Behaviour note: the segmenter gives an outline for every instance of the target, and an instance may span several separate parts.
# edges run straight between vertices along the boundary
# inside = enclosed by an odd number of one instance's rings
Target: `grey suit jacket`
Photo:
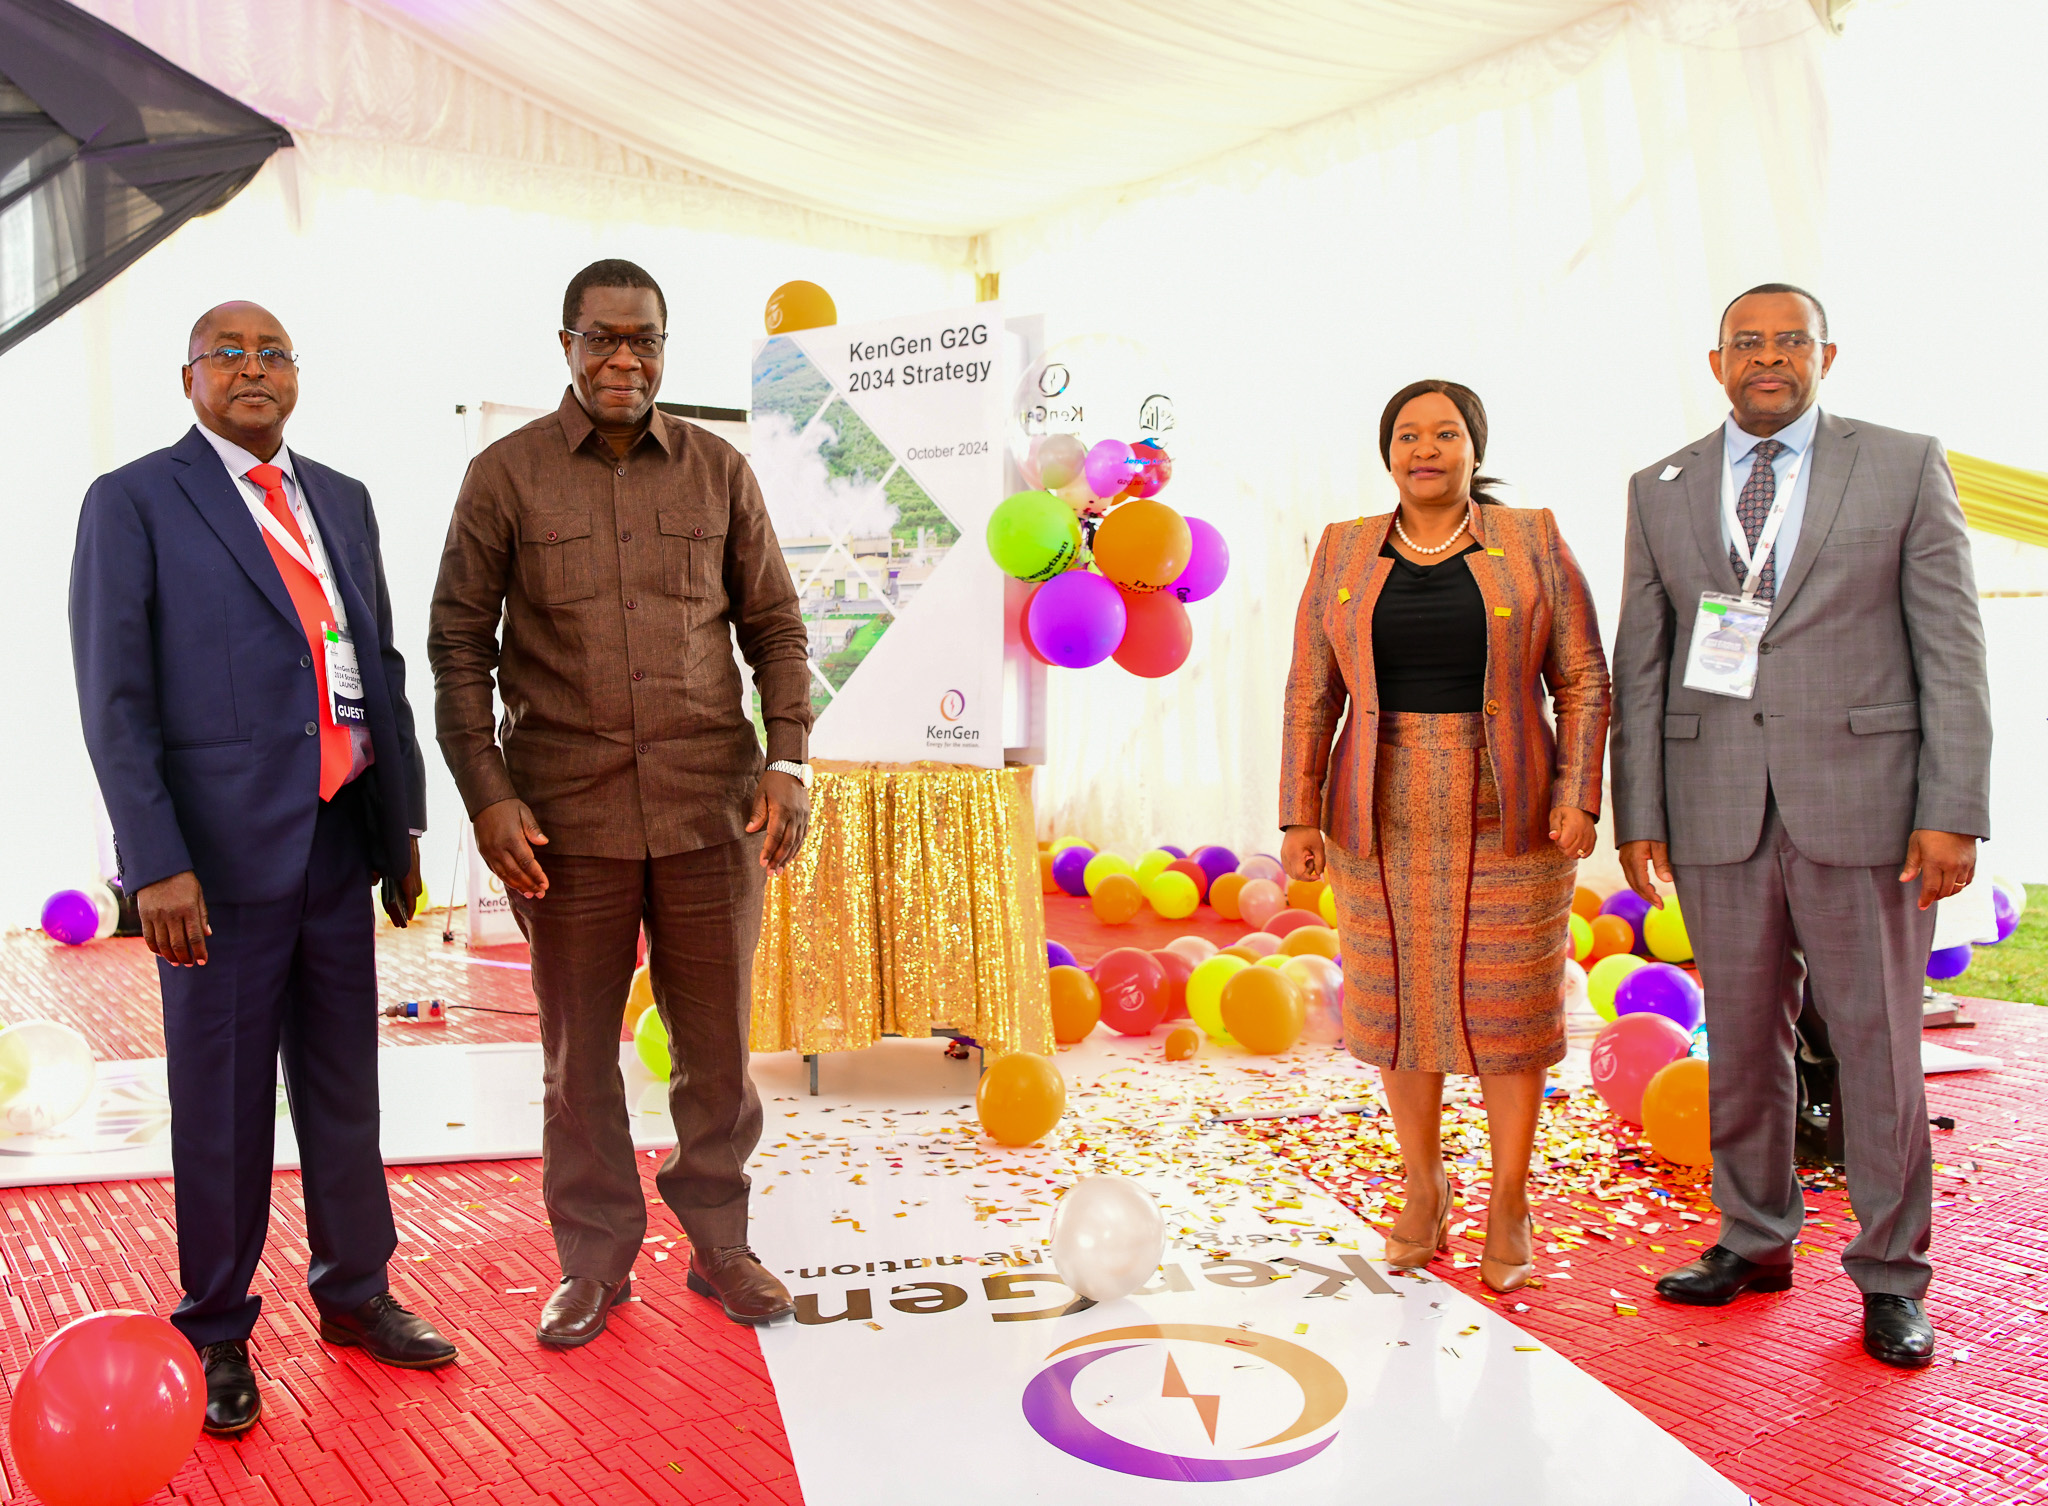
[[[1739,590],[1720,531],[1721,428],[1631,477],[1624,593],[1612,663],[1614,694],[1611,769],[1616,841],[1666,840],[1673,863],[1708,865],[1743,861],[1759,841],[1767,789],[1773,791],[1789,836],[1800,852],[1823,865],[1874,866],[1901,862],[1914,828],[1988,837],[1990,717],[1984,641],[1964,520],[1942,446],[1933,439],[1822,413],[1796,553],[1781,568],[1754,698],[1739,700],[1684,688],[1684,668],[1700,596]]]

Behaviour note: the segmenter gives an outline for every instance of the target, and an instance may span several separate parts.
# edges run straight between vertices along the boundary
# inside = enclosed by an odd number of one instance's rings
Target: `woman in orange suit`
[[[1345,972],[1345,1036],[1352,1054],[1380,1067],[1406,1170],[1403,1207],[1386,1240],[1391,1265],[1419,1267],[1447,1248],[1452,1203],[1438,1134],[1444,1073],[1480,1075],[1493,1151],[1483,1280],[1497,1292],[1522,1286],[1534,1268],[1526,1182],[1547,1069],[1565,1056],[1562,990],[1576,862],[1593,850],[1610,683],[1587,584],[1548,510],[1505,507],[1476,472],[1486,453],[1487,419],[1477,395],[1456,383],[1423,380],[1398,391],[1382,413],[1379,448],[1400,493],[1397,511],[1326,528],[1299,606],[1286,702],[1280,809],[1283,864],[1291,877],[1333,882]]]

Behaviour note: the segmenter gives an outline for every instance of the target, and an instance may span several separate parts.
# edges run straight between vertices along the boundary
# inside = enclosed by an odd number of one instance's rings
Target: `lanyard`
[[[341,632],[347,632],[346,618],[338,598],[338,592],[328,573],[317,566],[297,538],[278,521],[266,503],[258,502],[250,509],[260,527],[287,555],[305,568],[318,582],[330,607],[334,627]]]
[[[1795,454],[1784,476],[1776,482],[1774,502],[1758,538],[1754,556],[1748,543],[1746,530],[1739,519],[1731,462],[1724,437],[1721,497],[1731,545],[1747,571],[1741,593],[1746,602],[1756,596],[1764,567],[1770,558],[1806,457],[1806,451]],[[1752,451],[1752,477],[1755,465],[1766,463]]]

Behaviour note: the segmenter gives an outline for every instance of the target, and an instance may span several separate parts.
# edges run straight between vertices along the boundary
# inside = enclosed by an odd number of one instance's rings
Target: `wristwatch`
[[[809,762],[799,763],[790,761],[778,760],[767,764],[765,770],[784,773],[795,778],[808,790],[812,786],[813,772]]]

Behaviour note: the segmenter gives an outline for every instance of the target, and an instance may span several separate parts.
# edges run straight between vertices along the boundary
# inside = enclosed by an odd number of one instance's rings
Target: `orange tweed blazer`
[[[1473,532],[1484,551],[1466,557],[1487,609],[1486,744],[1500,798],[1505,852],[1523,854],[1548,839],[1550,809],[1573,806],[1598,817],[1605,740],[1610,716],[1610,681],[1588,585],[1549,511],[1488,504],[1477,509]],[[1373,611],[1393,563],[1379,556],[1395,516],[1391,513],[1326,527],[1299,605],[1284,707],[1280,824],[1319,826],[1337,844],[1360,854],[1371,851],[1378,708],[1371,628]],[[1545,683],[1555,706],[1555,731],[1545,707]]]

